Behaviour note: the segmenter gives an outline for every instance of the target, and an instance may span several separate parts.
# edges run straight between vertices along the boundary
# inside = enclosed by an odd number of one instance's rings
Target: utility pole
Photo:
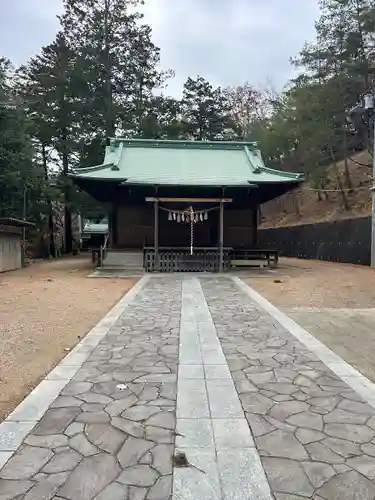
[[[373,85],[372,93],[365,96],[364,103],[365,111],[367,115],[369,122],[369,136],[373,138],[372,151],[372,186],[371,190],[372,200],[372,206],[371,229],[371,267],[375,269],[375,122],[374,118],[375,90],[375,86]]]
[[[22,228],[22,241],[21,262],[21,266],[23,267],[25,266],[26,258],[26,229],[24,225]],[[23,196],[23,204],[22,217],[24,222],[26,219],[26,210],[27,204],[26,206],[27,196],[27,191],[26,184],[24,185]]]
[[[362,96],[360,102],[349,111],[349,116],[360,116],[368,131],[366,145],[369,152],[372,150],[372,186],[370,190],[372,198],[371,232],[371,238],[370,261],[371,267],[375,269],[375,80],[372,83],[372,89]],[[372,145],[370,144],[372,139]]]
[[[372,198],[372,208],[371,229],[371,267],[375,269],[375,180],[375,126],[373,126],[373,147],[372,170],[372,186],[371,190]]]

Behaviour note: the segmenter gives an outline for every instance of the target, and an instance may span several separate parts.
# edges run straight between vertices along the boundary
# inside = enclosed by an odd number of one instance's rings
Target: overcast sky
[[[293,74],[288,58],[296,55],[305,41],[314,39],[314,22],[318,16],[318,0],[145,0],[145,21],[152,26],[154,42],[161,48],[161,67],[175,70],[177,76],[169,86],[169,93],[178,97],[183,83],[188,77],[200,75],[219,86],[240,85],[247,80],[258,87],[273,87],[280,90]],[[44,45],[52,42],[59,25],[55,15],[61,12],[62,0],[0,0],[0,56],[7,56],[16,65],[24,62]]]

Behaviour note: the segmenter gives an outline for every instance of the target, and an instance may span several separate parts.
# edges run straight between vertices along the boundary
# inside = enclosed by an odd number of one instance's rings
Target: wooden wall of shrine
[[[119,248],[137,248],[141,249],[145,246],[152,246],[154,238],[154,212],[153,207],[150,203],[149,205],[139,206],[123,206],[117,207],[117,213],[115,218],[117,229],[117,237],[113,238],[115,246]],[[110,229],[114,234],[116,231],[116,227]]]
[[[141,249],[145,246],[154,246],[154,208],[152,203],[142,206],[123,206],[117,207],[114,219],[114,227],[110,229],[113,234],[113,246],[117,248]],[[226,205],[224,209],[224,246],[236,248],[250,248],[256,244],[256,211],[249,209],[234,209]],[[159,246],[174,247],[190,247],[190,224],[172,220],[168,220],[168,212],[159,209]],[[204,247],[219,246],[219,210],[214,210],[209,212],[207,220],[199,222],[194,225],[194,246]]]

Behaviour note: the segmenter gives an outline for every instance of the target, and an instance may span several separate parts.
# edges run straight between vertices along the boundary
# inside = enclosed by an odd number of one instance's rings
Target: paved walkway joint
[[[177,429],[176,446],[177,452],[184,451],[193,467],[174,470],[174,499],[203,499],[207,500],[245,498],[255,498],[261,500],[267,500],[271,498],[268,484],[238,395],[200,284],[198,278],[184,279],[182,293],[182,309],[180,335],[178,396],[177,403]]]
[[[240,281],[229,277],[183,275],[145,278],[116,307],[0,426],[0,500],[304,500],[375,500],[375,393],[373,385]],[[173,454],[186,453],[190,467],[173,467]]]

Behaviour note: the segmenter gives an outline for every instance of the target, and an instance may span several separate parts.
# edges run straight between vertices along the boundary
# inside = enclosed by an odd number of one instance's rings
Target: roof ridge
[[[265,166],[259,168],[263,171],[276,174],[283,176],[287,178],[298,179],[302,179],[305,177],[303,173],[299,173],[289,172],[286,171],[273,169],[264,165]]]
[[[124,145],[142,146],[148,145],[153,147],[158,146],[176,146],[200,149],[198,148],[209,149],[214,147],[220,149],[238,149],[247,146],[251,148],[258,148],[258,143],[255,141],[202,141],[186,140],[164,139],[138,139],[121,137],[110,138],[110,143],[112,147],[116,148],[117,146]]]
[[[113,167],[115,165],[112,163],[102,163],[104,164],[87,167],[72,168],[71,170],[71,174],[74,175],[78,175],[82,173],[86,173],[98,171]]]

